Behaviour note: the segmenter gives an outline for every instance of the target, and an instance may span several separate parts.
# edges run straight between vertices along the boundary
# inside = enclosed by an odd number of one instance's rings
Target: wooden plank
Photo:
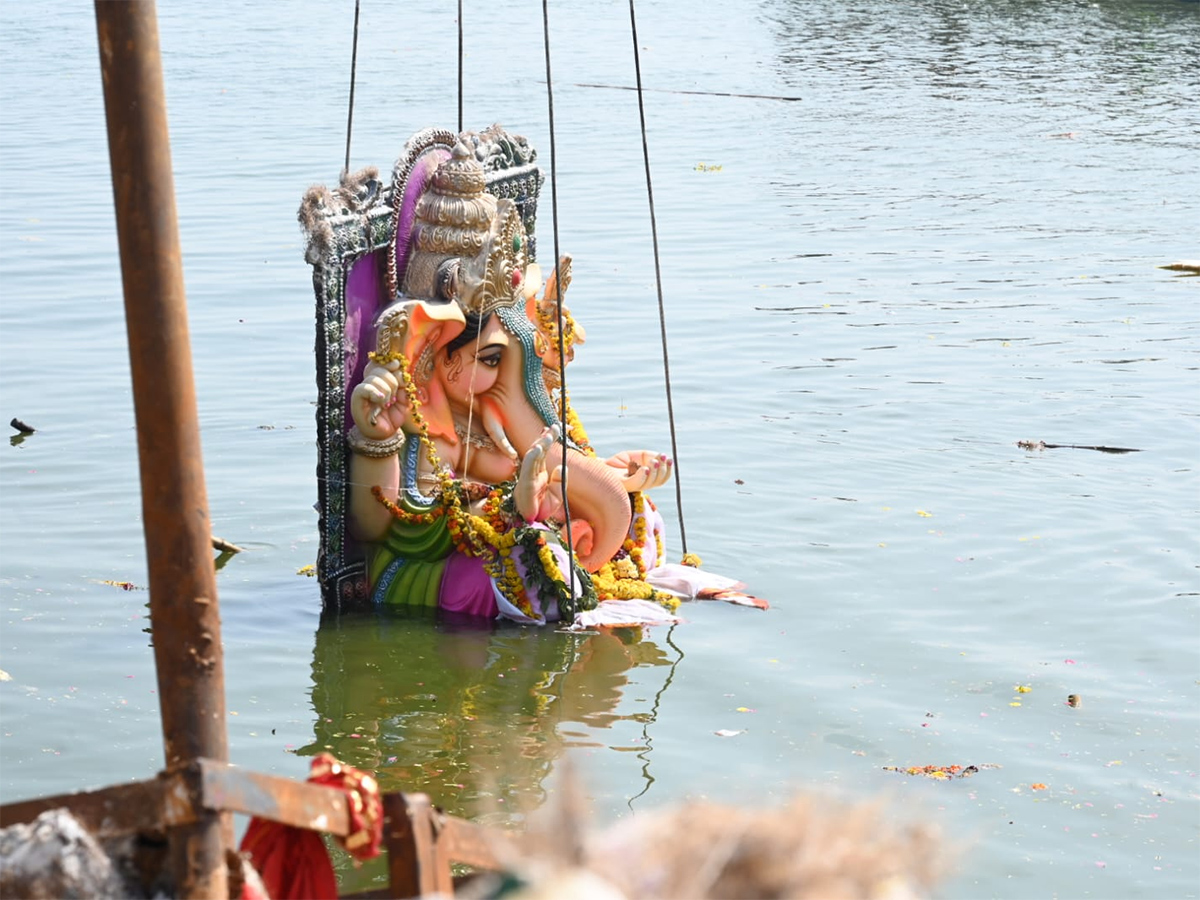
[[[389,887],[390,895],[395,898],[413,898],[421,895],[418,873],[417,849],[407,800],[404,794],[398,793],[383,794],[382,800],[384,811],[384,841],[388,855]]]
[[[350,818],[345,793],[335,788],[295,781],[290,779],[242,770],[218,761],[201,759],[200,764],[200,789],[203,806],[213,810],[238,812],[301,828],[325,832],[344,837],[350,833]]]
[[[459,863],[486,870],[498,870],[503,867],[497,856],[497,850],[507,845],[508,839],[504,833],[452,816],[442,816],[437,842],[439,855],[448,863]]]
[[[90,791],[71,793],[13,803],[0,807],[0,828],[33,821],[39,814],[49,809],[66,808],[87,830],[100,837],[109,837],[141,831],[162,831],[166,828],[195,822],[187,780],[183,775],[177,774]]]
[[[412,819],[418,867],[418,880],[422,897],[434,895],[450,896],[454,893],[450,867],[450,860],[440,853],[438,843],[442,814],[434,808],[427,794],[408,794],[407,798],[410,815]]]

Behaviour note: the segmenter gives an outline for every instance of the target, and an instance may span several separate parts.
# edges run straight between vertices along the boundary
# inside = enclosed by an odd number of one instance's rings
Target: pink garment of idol
[[[558,603],[553,599],[542,598],[533,587],[538,582],[530,576],[526,549],[520,548],[513,554],[518,575],[526,586],[534,609],[535,619],[531,621],[514,608],[502,609],[497,598],[493,581],[486,571],[482,560],[455,552],[448,557],[439,592],[439,608],[451,612],[493,618],[500,616],[526,622],[557,622],[560,618]],[[549,542],[549,547],[561,571],[567,571],[570,564],[566,550],[556,542]],[[575,597],[580,598],[583,592],[582,581],[575,579]]]
[[[498,613],[498,605],[490,576],[485,572],[483,560],[453,551],[448,558],[439,591],[439,607],[447,611],[490,618],[495,618]]]

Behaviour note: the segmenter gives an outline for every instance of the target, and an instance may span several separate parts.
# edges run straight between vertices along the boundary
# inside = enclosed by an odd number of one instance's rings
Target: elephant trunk
[[[595,572],[620,550],[629,532],[632,514],[628,493],[613,470],[601,460],[570,448],[567,452],[567,497],[571,519],[582,526],[572,528],[577,558],[586,571]],[[562,454],[561,445],[556,445],[547,456],[547,469],[553,470],[561,467]]]
[[[495,414],[488,413],[488,430],[502,430],[508,440],[495,442],[501,447],[512,446],[522,455],[538,441],[547,425],[555,421],[554,408],[544,386],[541,361],[535,354],[534,328],[520,309],[501,307],[497,312],[518,351],[504,354],[496,384],[490,392]],[[619,551],[628,535],[632,516],[629,496],[616,472],[601,460],[567,447],[567,499],[573,523],[583,520],[577,536],[572,524],[573,548],[581,565],[589,572],[595,572]],[[562,466],[562,445],[555,445],[546,456],[547,469],[552,471]]]

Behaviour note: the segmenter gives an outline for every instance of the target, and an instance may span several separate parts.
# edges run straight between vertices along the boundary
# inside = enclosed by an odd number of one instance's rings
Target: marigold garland
[[[626,538],[621,548],[611,561],[605,563],[592,578],[599,599],[643,599],[657,602],[669,611],[676,611],[681,601],[673,595],[656,589],[645,580],[647,572],[644,555],[647,533],[647,508],[654,510],[653,502],[640,491],[630,495],[633,517],[632,534]],[[660,534],[655,532],[657,555],[656,564],[662,560],[663,554]]]
[[[598,599],[640,599],[649,600],[657,603],[669,611],[674,611],[680,606],[680,599],[673,595],[656,589],[646,582],[641,580],[628,579],[614,580],[598,573],[592,577]]]
[[[565,353],[570,357],[573,346],[577,343],[576,324],[568,309],[560,303],[552,305],[540,303],[536,305],[536,314],[539,328],[546,337],[551,346],[557,346],[559,333],[558,328],[557,313],[561,312],[563,323],[562,335]]]
[[[444,508],[440,506],[435,507],[428,512],[420,513],[409,512],[387,498],[379,485],[371,486],[371,492],[375,499],[387,509],[397,520],[408,524],[429,525],[444,515]]]
[[[582,423],[574,409],[570,404],[569,395],[566,395],[565,410],[565,416],[567,425],[568,437],[588,456],[596,456],[596,452],[592,446]]]
[[[590,579],[581,569],[575,573],[584,593],[577,603],[571,603],[570,590],[541,530],[529,527],[515,528],[517,520],[512,497],[515,482],[506,482],[491,489],[483,499],[480,515],[474,515],[464,508],[464,500],[472,491],[454,479],[452,472],[443,464],[429,435],[427,422],[421,412],[416,386],[409,372],[409,362],[403,353],[370,353],[368,358],[378,363],[400,362],[398,372],[408,401],[410,418],[417,427],[428,460],[438,479],[437,506],[428,512],[411,513],[385,497],[380,486],[372,486],[372,495],[399,521],[427,526],[443,516],[456,549],[463,554],[484,560],[484,567],[506,599],[529,618],[536,618],[526,585],[517,567],[515,549],[519,544],[524,549],[527,571],[536,581],[539,594],[556,596],[562,617],[567,618],[575,606],[584,609],[595,608],[596,594]]]
[[[470,512],[463,503],[471,493],[440,460],[421,411],[416,386],[410,374],[408,360],[403,353],[371,353],[368,358],[380,364],[397,361],[412,421],[417,427],[427,458],[438,479],[437,506],[428,512],[412,513],[386,498],[379,486],[372,487],[372,494],[398,521],[429,525],[443,516],[457,551],[484,560],[484,567],[506,599],[529,618],[536,618],[527,585],[516,564],[517,547],[521,549],[528,577],[539,596],[556,596],[562,618],[568,618],[575,609],[593,609],[599,599],[641,599],[655,601],[671,612],[679,608],[680,598],[656,589],[644,580],[649,567],[645,559],[647,511],[656,509],[652,501],[639,491],[630,495],[634,525],[616,556],[592,576],[578,568],[575,574],[583,595],[573,600],[568,583],[547,541],[547,531],[524,524],[514,511],[512,481],[493,487],[482,499],[479,516]],[[585,430],[568,399],[565,405],[569,438],[588,455],[596,456]],[[655,531],[656,566],[665,558],[661,533]],[[685,564],[698,564],[698,558],[688,554]]]

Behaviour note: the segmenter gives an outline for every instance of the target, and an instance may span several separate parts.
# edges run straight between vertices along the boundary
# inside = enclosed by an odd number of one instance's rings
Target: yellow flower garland
[[[502,520],[500,490],[494,490],[484,502],[485,517],[476,516],[463,509],[458,488],[448,468],[444,466],[429,435],[427,422],[421,412],[416,386],[411,376],[409,361],[403,353],[372,353],[369,360],[382,364],[395,361],[401,363],[398,370],[409,406],[411,419],[416,424],[428,460],[438,479],[440,507],[434,513],[410,514],[386,499],[378,485],[372,489],[373,495],[400,520],[429,525],[438,515],[444,515],[456,548],[464,554],[485,560],[485,570],[493,577],[504,596],[523,613],[533,618],[532,607],[512,556],[512,548],[516,541],[515,533],[500,531],[504,524]]]
[[[630,495],[633,515],[633,533],[622,543],[623,554],[603,565],[593,576],[593,582],[599,599],[641,599],[654,601],[673,613],[678,607],[681,601],[675,596],[653,588],[645,579],[647,568],[644,558],[647,530],[646,505],[653,511],[654,505],[641,491]],[[656,531],[655,536],[658,555],[657,563],[663,559],[661,536]]]
[[[595,450],[590,443],[586,430],[574,409],[570,404],[569,394],[566,399],[566,419],[569,438],[589,456],[596,456]]]
[[[409,360],[401,353],[373,353],[368,354],[371,360],[383,364],[397,360],[412,420],[416,425],[429,462],[439,481],[439,509],[426,513],[409,513],[387,499],[378,485],[371,492],[398,520],[428,525],[440,516],[445,516],[457,549],[466,555],[484,559],[485,568],[507,600],[528,617],[535,617],[525,584],[519,573],[513,551],[517,543],[517,532],[502,512],[503,494],[495,488],[484,501],[482,517],[463,509],[458,488],[448,468],[443,465],[429,436],[427,422],[421,413],[417,390],[409,371]],[[674,596],[655,589],[645,581],[646,505],[654,506],[641,492],[631,495],[634,520],[633,534],[623,542],[624,559],[632,562],[633,573],[617,571],[620,560],[607,562],[592,578],[598,599],[642,599],[655,601],[670,611],[677,609],[680,601]],[[538,539],[537,560],[547,578],[559,584],[567,583],[552,551],[543,539]],[[590,455],[596,456],[581,422],[567,401],[566,415],[570,438]],[[657,564],[664,558],[661,535],[655,532]]]

